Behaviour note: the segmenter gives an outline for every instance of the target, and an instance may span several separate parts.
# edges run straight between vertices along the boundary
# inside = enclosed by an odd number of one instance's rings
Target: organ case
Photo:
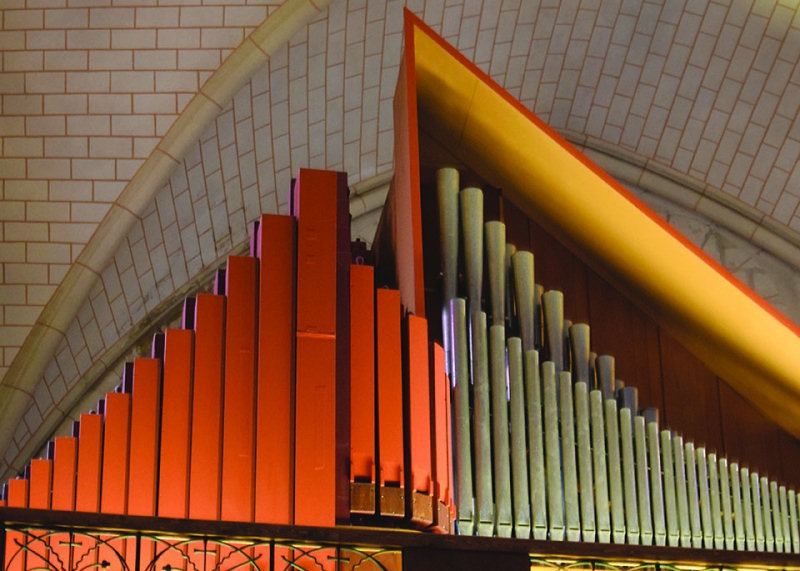
[[[640,560],[757,562],[790,568],[789,558],[766,552],[799,553],[798,494],[786,485],[793,469],[765,461],[770,477],[744,465],[715,428],[687,421],[685,409],[675,403],[699,392],[718,394],[716,407],[758,416],[651,318],[607,283],[608,267],[598,270],[542,227],[549,225],[520,208],[511,178],[486,171],[492,161],[467,161],[476,151],[445,121],[425,123],[440,102],[429,93],[438,80],[447,83],[464,70],[448,69],[432,80],[430,65],[463,61],[410,15],[396,101],[396,172],[374,250],[375,265],[351,265],[345,174],[302,169],[291,190],[291,216],[264,215],[253,228],[250,256],[232,257],[218,274],[212,291],[186,300],[182,327],[157,335],[151,357],[134,361],[117,389],[77,423],[72,437],[57,437],[50,458],[33,460],[28,473],[7,483],[5,520],[32,520],[12,508],[50,509],[150,517],[235,522],[252,537],[269,524],[298,526],[405,526],[442,533],[520,538],[508,568],[523,568],[545,552],[584,557],[593,552],[575,542],[608,544],[603,552]],[[73,568],[86,564],[124,568],[197,566],[279,568],[399,568],[397,556],[369,553],[358,561],[303,545],[235,539],[210,549],[206,532],[202,549],[180,538],[117,537],[108,532],[80,537],[11,526],[5,532],[4,561],[6,569]],[[692,361],[693,392],[657,382],[685,366]],[[631,550],[630,545],[710,548],[711,557],[693,551]],[[132,518],[119,521],[158,529],[164,525]],[[491,544],[464,537],[463,545],[491,550]],[[406,560],[426,569],[410,546]],[[716,549],[756,552],[731,558]],[[798,445],[791,437],[777,436],[787,449]],[[483,87],[489,80],[466,65]],[[435,63],[420,63],[423,52]]]

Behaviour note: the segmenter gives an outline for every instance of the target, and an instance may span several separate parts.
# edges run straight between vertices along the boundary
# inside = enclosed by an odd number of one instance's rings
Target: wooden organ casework
[[[57,437],[21,474],[4,485],[0,558],[8,571],[43,569],[445,569],[679,566],[692,569],[730,567],[800,569],[800,497],[797,387],[783,383],[782,370],[795,361],[768,366],[703,320],[712,301],[675,302],[691,289],[656,275],[648,262],[683,265],[683,280],[735,303],[726,314],[743,314],[755,331],[737,333],[758,351],[761,336],[779,358],[800,350],[797,332],[674,234],[412,16],[407,14],[406,47],[395,99],[395,176],[372,252],[350,242],[346,175],[302,169],[291,189],[290,215],[264,215],[252,228],[250,256],[232,257],[218,273],[212,291],[185,299],[182,326],[154,336],[151,356],[128,363],[119,387],[76,421],[72,436]],[[597,214],[616,221],[599,237]],[[771,405],[784,431],[760,413]],[[763,374],[758,396],[748,381]]]

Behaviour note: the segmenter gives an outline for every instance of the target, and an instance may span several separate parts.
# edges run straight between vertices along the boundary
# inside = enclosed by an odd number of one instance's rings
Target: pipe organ
[[[459,188],[457,170],[447,167],[436,172],[441,245],[442,316],[449,375],[453,378],[457,526],[459,534],[574,541],[800,553],[797,491],[659,425],[658,409],[640,409],[636,389],[616,378],[614,356],[593,353],[589,325],[565,320],[563,294],[556,290],[545,290],[534,282],[534,254],[507,243],[505,223],[483,220],[483,192],[475,187]],[[459,275],[463,275],[465,298],[454,296]],[[464,249],[464,265],[458,268],[458,248]]]
[[[345,174],[302,169],[290,191],[290,216],[264,215],[252,226],[250,256],[231,257],[216,276],[212,291],[185,299],[181,327],[155,334],[151,356],[127,364],[119,386],[74,424],[72,435],[54,438],[45,457],[32,460],[22,475],[3,485],[1,515],[12,522],[16,508],[152,519],[110,520],[120,527],[128,520],[160,530],[158,521],[234,522],[251,532],[259,525],[310,527],[397,527],[459,536],[471,546],[491,537],[524,540],[523,568],[530,567],[529,553],[551,544],[561,554],[580,549],[578,543],[800,554],[800,494],[779,480],[663,425],[656,408],[639,406],[637,388],[617,378],[615,357],[596,352],[589,323],[570,322],[564,293],[539,284],[534,253],[512,243],[514,230],[498,216],[497,197],[459,178],[478,179],[468,168],[438,167],[428,181],[420,184],[420,146],[406,58],[397,97],[398,137],[395,179],[372,253],[350,243]],[[400,569],[398,554],[369,551],[356,558],[318,553],[318,547],[262,543],[245,538],[215,544],[174,536],[48,530],[34,526],[7,526],[0,547],[5,570],[76,569],[91,566],[118,568]],[[402,223],[403,217],[417,217],[412,229]],[[422,185],[424,212],[416,210]]]

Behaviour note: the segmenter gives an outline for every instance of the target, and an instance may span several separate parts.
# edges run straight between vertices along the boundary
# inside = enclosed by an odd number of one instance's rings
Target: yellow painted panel
[[[765,413],[795,435],[800,437],[800,339],[797,329],[667,225],[478,70],[418,23],[415,29],[415,50],[419,112],[421,127],[492,184],[498,186],[525,213],[576,251],[586,262],[641,305],[709,367]]]

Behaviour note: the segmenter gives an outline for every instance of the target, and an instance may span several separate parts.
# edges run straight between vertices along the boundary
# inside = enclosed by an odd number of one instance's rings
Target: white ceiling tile
[[[647,85],[640,84],[637,89],[632,102],[631,108],[631,112],[643,117],[646,116],[652,104],[655,93],[655,87]]]
[[[674,37],[674,42],[688,46],[692,46],[699,31],[701,23],[701,16],[687,12],[683,12]]]
[[[800,199],[796,196],[787,192],[782,194],[775,206],[772,217],[784,224],[788,224],[796,212]]]
[[[581,86],[590,87],[594,87],[599,82],[603,64],[603,59],[592,57],[588,57],[585,59],[579,82]]]
[[[748,17],[744,27],[740,41],[741,45],[754,50],[758,49],[759,45],[762,41],[768,22],[768,18],[754,14],[756,13],[755,7],[764,2],[758,2],[753,4],[754,8],[753,13]]]
[[[668,115],[668,111],[664,108],[656,105],[653,105],[650,109],[647,117],[643,134],[652,138],[658,140],[665,126]]]
[[[666,56],[674,42],[674,36],[676,29],[675,25],[667,23],[659,22],[650,43],[650,52],[657,55]]]
[[[290,81],[289,94],[290,92],[289,105],[289,112],[292,113],[307,109],[308,103],[307,95],[308,91],[307,79],[307,75],[302,75],[293,80]]]
[[[612,100],[606,120],[607,124],[621,127],[625,124],[631,105],[631,98],[619,95],[615,95]]]
[[[536,20],[534,30],[534,39],[548,39],[551,37],[554,26],[556,22],[557,14],[557,10],[552,8],[540,8]]]
[[[424,12],[422,16],[423,20],[429,25],[433,26],[441,24],[444,11],[444,0],[429,0],[425,2]]]
[[[727,129],[726,128],[720,141],[720,146],[716,149],[715,156],[715,161],[717,161],[729,165],[733,162],[741,139],[741,134]]]
[[[746,80],[739,95],[740,99],[749,103],[755,103],[759,97],[763,93],[763,89],[767,76],[765,73],[751,69],[747,76]]]
[[[623,69],[617,85],[617,93],[630,97],[634,94],[642,70],[640,67],[626,64]]]
[[[694,151],[698,147],[703,131],[704,123],[698,120],[690,118],[687,122],[682,135],[680,143],[680,146],[685,149]],[[689,168],[688,164],[681,172],[688,172]]]
[[[489,69],[490,71],[490,75],[502,84],[504,84],[504,78],[507,67],[508,60],[508,56],[510,52],[511,45],[510,41],[505,43],[495,43],[493,50],[492,57]]]
[[[329,66],[327,70],[326,86],[326,90],[329,98],[333,98],[341,96],[344,94],[344,66],[341,64],[333,66]]]
[[[624,128],[620,140],[621,144],[631,149],[635,149],[638,142],[642,136],[642,132],[645,124],[645,117],[632,114],[630,114],[626,119]]]
[[[601,137],[605,122],[608,110],[606,107],[594,105],[591,110],[586,125],[586,134],[598,137]]]
[[[739,45],[735,50],[728,71],[728,77],[740,82],[744,81],[753,61],[755,57],[755,52],[753,49]]]
[[[598,58],[603,59],[607,56],[607,54],[611,40],[612,29],[608,28],[602,27],[598,27],[593,30],[589,45],[588,55]]]

